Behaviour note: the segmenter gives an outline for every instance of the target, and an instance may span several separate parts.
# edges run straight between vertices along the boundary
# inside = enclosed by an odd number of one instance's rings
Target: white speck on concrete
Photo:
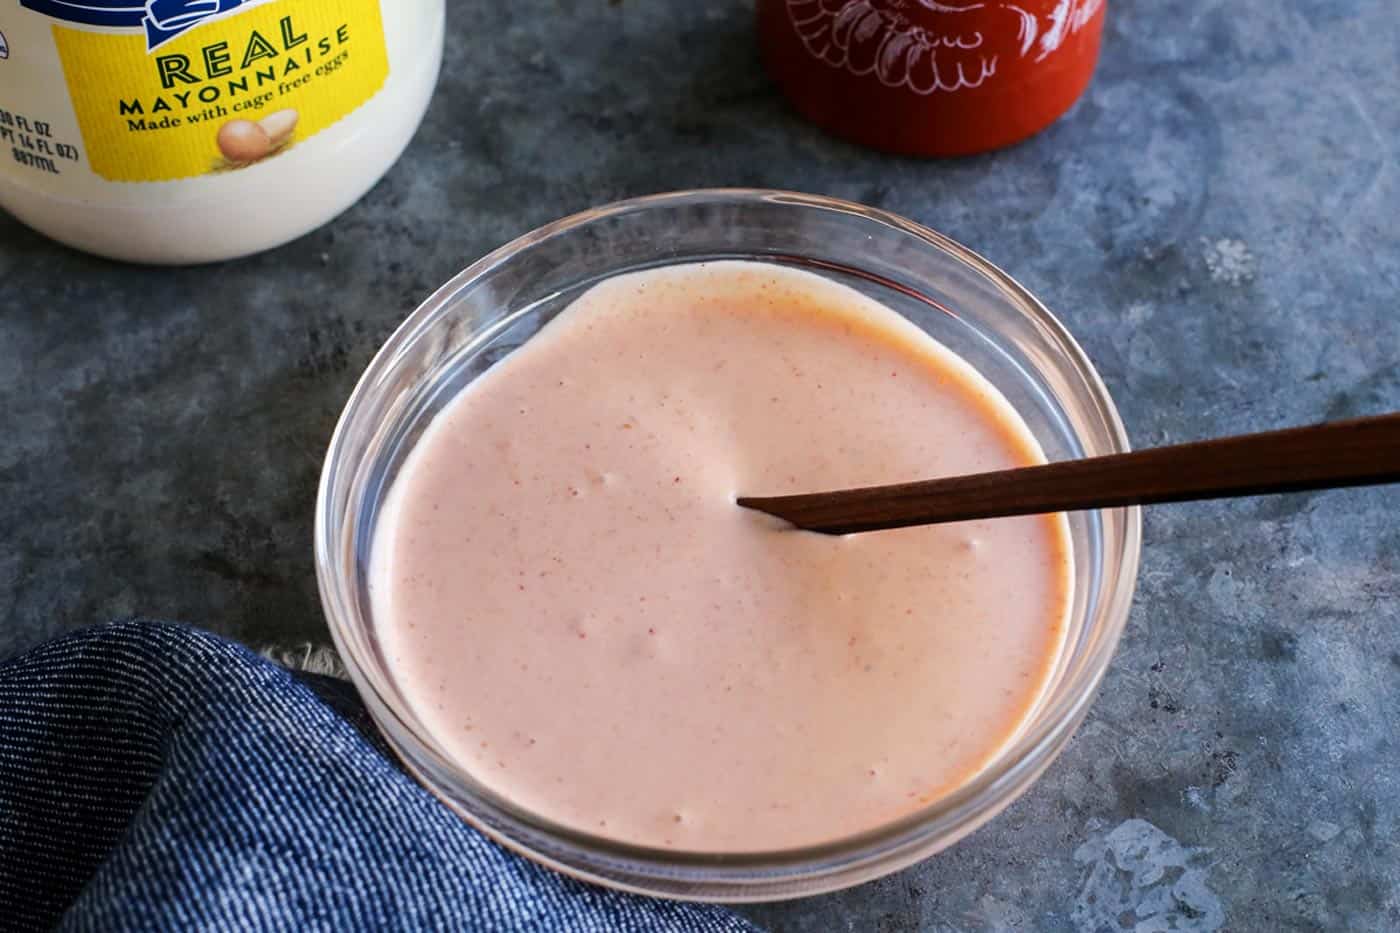
[[[1207,813],[1211,811],[1211,805],[1203,793],[1201,788],[1197,786],[1189,786],[1185,789],[1184,796],[1186,803],[1195,809]]]
[[[1212,277],[1216,281],[1239,287],[1254,278],[1256,266],[1255,260],[1244,241],[1230,238],[1223,238],[1213,242],[1203,237],[1202,242],[1204,259]]]
[[[979,928],[993,930],[1033,929],[1032,919],[1028,913],[1017,905],[1008,901],[1001,900],[987,893],[978,901]]]
[[[1131,930],[1137,933],[1164,933],[1168,931],[1199,931],[1213,933],[1225,924],[1223,903],[1208,885],[1209,849],[1184,846],[1148,821],[1130,818],[1106,834],[1096,833],[1075,851],[1075,860],[1088,868],[1071,916],[1076,929],[1088,933],[1104,930]]]
[[[1307,831],[1313,838],[1322,843],[1327,843],[1341,833],[1341,827],[1334,823],[1323,820],[1316,820],[1308,826]]]
[[[1149,302],[1133,302],[1126,307],[1125,316],[1128,323],[1134,326],[1140,326],[1150,320],[1156,311],[1153,304]]]

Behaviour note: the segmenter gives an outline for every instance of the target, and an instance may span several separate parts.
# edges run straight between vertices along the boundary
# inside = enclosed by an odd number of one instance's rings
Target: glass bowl
[[[438,290],[399,327],[370,364],[351,396],[332,438],[320,485],[315,522],[315,553],[321,597],[335,643],[374,720],[406,766],[424,786],[483,833],[532,859],[588,881],[662,897],[723,901],[770,900],[825,892],[885,875],[941,850],[989,820],[1027,789],[1060,752],[1086,713],[1124,628],[1137,575],[1140,551],[1140,513],[1135,507],[1069,515],[1076,580],[1067,643],[1045,693],[1020,733],[984,771],[958,791],[891,824],[816,847],[718,856],[633,846],[555,825],[492,793],[449,759],[415,716],[386,669],[367,594],[370,547],[377,514],[407,453],[433,416],[462,388],[524,342],[589,286],[618,273],[699,260],[752,259],[798,267],[847,284],[895,309],[975,366],[1016,407],[1051,461],[1127,451],[1127,437],[1107,390],[1075,341],[1038,300],[997,267],[946,237],[887,212],[829,198],[764,190],[704,190],[643,197],[591,210],[535,230],[479,260]]]

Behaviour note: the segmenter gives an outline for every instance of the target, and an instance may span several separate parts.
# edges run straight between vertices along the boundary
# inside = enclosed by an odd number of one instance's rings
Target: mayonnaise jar
[[[360,198],[396,161],[423,117],[440,68],[443,44],[444,0],[0,0],[0,207],[40,232],[80,249],[126,261],[172,264],[216,261],[271,248],[321,225]]]

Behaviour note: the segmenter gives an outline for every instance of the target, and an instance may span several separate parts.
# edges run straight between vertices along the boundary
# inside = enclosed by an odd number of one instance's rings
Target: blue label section
[[[21,6],[42,14],[70,22],[88,25],[118,27],[139,27],[146,16],[146,3],[129,0],[21,0]]]
[[[252,0],[147,0],[143,3],[132,0],[20,0],[21,6],[64,21],[95,26],[145,28],[148,49],[153,49],[206,19],[238,8]]]
[[[152,49],[209,17],[230,11],[244,4],[248,0],[149,0],[143,24],[146,30],[148,41],[148,48]]]

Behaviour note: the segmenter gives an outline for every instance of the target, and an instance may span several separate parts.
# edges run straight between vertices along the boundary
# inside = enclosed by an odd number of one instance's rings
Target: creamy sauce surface
[[[674,266],[605,280],[446,405],[411,452],[386,502],[373,541],[371,593],[376,630],[396,684],[438,745],[476,779],[529,811],[580,830],[639,844],[709,852],[761,851],[830,841],[894,820],[963,785],[1012,739],[1043,692],[1062,647],[1072,583],[1071,550],[1064,516],[1034,516],[833,538],[798,531],[734,504],[735,494],[767,495],[906,481],[1032,464],[1044,459],[1026,426],[999,393],[969,366],[894,311],[817,275],[762,263],[722,262]]]

